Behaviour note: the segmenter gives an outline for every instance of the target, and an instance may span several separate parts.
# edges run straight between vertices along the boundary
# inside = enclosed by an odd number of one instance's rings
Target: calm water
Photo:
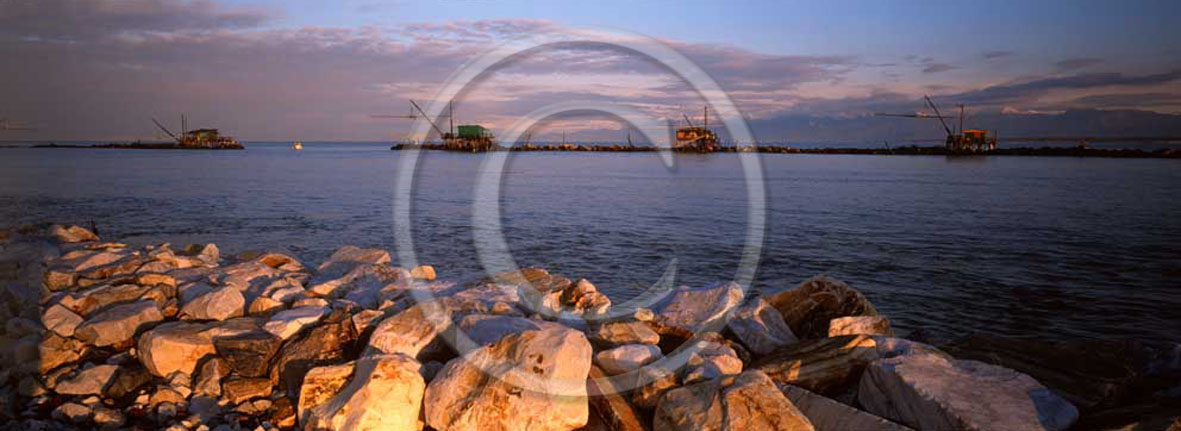
[[[864,291],[903,333],[920,325],[944,337],[977,330],[1028,337],[1128,337],[1181,341],[1181,199],[1181,161],[1006,157],[966,158],[882,156],[761,156],[768,196],[767,231],[755,287],[772,290],[790,286],[820,272],[835,276]],[[306,144],[303,152],[290,151],[288,144],[250,144],[246,151],[200,152],[113,150],[0,149],[0,226],[48,220],[79,223],[95,220],[103,235],[133,244],[214,242],[230,253],[252,248],[281,249],[316,264],[343,243],[393,248],[392,212],[395,169],[399,155],[383,144]],[[520,153],[511,157],[501,199],[506,238],[518,264],[548,267],[571,277],[586,277],[619,301],[658,280],[672,257],[678,261],[677,282],[692,285],[733,278],[745,238],[747,207],[744,181],[736,155],[678,156],[671,171],[654,154]],[[467,279],[481,275],[470,228],[475,175],[483,156],[424,152],[412,211],[420,261],[434,264],[442,278]]]

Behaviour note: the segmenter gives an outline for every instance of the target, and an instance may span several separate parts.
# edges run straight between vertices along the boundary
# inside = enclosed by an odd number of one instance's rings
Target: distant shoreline
[[[1081,157],[1181,159],[1181,149],[1160,149],[1154,150],[1075,147],[1028,147],[1002,148],[986,152],[966,153],[950,151],[942,146],[918,146],[914,145],[885,148],[801,148],[781,145],[759,145],[743,147],[728,146],[712,152],[721,153],[804,154],[857,155],[949,156],[959,157],[1004,156]],[[511,147],[502,147],[492,151],[531,152],[646,152],[669,151],[694,154],[709,154],[699,152],[664,149],[652,146],[621,145],[545,144],[525,144]],[[0,146],[2,148],[108,149],[187,150],[242,150],[245,146],[214,148],[186,147],[163,143],[141,144],[62,144],[51,143],[26,146]],[[397,144],[389,148],[395,150],[417,149],[465,153],[470,151],[457,151],[446,149],[440,144],[423,144],[419,145]]]
[[[967,153],[951,151],[942,146],[907,146],[891,148],[797,148],[785,146],[766,145],[743,147],[728,146],[712,152],[726,153],[809,154],[866,155],[955,156],[971,157],[988,156],[1041,156],[1074,157],[1141,158],[1163,158],[1174,159],[1181,158],[1181,151],[1174,149],[1165,149],[1150,151],[1138,149],[1114,149],[1054,147],[998,149],[986,152]],[[620,145],[576,145],[572,144],[552,145],[527,145],[496,149],[492,151],[534,152],[646,152],[667,151],[696,154],[708,154],[708,152],[685,151],[648,146]],[[412,146],[404,144],[398,144],[390,148],[395,151],[413,149],[455,152],[463,153],[469,151],[457,151],[444,148],[442,144],[425,144]]]

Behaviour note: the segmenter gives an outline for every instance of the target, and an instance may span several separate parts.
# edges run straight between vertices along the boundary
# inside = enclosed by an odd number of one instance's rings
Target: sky
[[[998,1],[994,2],[854,1],[798,2],[764,1],[615,1],[593,2],[450,1],[407,2],[278,0],[0,0],[0,119],[36,130],[0,130],[0,140],[150,140],[165,137],[150,121],[153,116],[176,129],[183,113],[192,127],[215,127],[245,140],[322,140],[385,141],[405,138],[411,121],[373,118],[373,114],[409,114],[408,99],[431,102],[447,78],[467,62],[508,40],[551,34],[577,34],[592,26],[647,36],[683,54],[709,74],[732,99],[761,141],[872,140],[940,137],[941,129],[928,121],[874,117],[873,112],[927,112],[921,97],[927,93],[946,110],[965,103],[969,127],[1005,127],[1007,135],[1181,134],[1181,32],[1174,22],[1181,14],[1181,1]],[[458,122],[482,124],[500,132],[531,110],[559,101],[590,100],[624,104],[666,121],[678,122],[684,113],[698,115],[705,101],[673,73],[630,51],[587,43],[543,49],[496,68],[455,99]],[[624,127],[616,118],[590,114],[547,121],[534,130],[536,140],[555,139],[563,133],[582,140],[621,140]]]

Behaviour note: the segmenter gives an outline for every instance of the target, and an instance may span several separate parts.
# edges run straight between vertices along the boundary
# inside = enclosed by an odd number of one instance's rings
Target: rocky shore
[[[675,288],[644,308],[622,310],[590,282],[532,268],[470,281],[444,281],[430,265],[404,269],[392,264],[389,251],[342,246],[325,262],[313,266],[282,252],[250,251],[224,255],[215,244],[134,248],[105,240],[79,226],[37,225],[0,231],[1,318],[0,424],[4,429],[319,430],[793,430],[1054,430],[1077,429],[1181,430],[1181,349],[1176,344],[1105,341],[1058,343],[966,334],[961,340],[926,341],[919,332],[900,337],[864,295],[845,283],[822,275],[762,297],[747,295],[734,282]]]

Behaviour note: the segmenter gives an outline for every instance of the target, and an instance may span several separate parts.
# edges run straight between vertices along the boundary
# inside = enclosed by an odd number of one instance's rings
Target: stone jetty
[[[649,306],[620,312],[590,280],[569,278],[537,267],[468,281],[437,280],[435,267],[396,267],[388,250],[342,246],[327,261],[312,265],[286,253],[262,250],[225,253],[214,244],[126,246],[78,226],[40,225],[0,230],[1,303],[0,427],[18,430],[119,429],[217,431],[244,430],[600,430],[623,431],[721,430],[735,431],[1181,429],[1178,346],[1108,342],[1098,349],[1085,344],[1032,343],[981,334],[943,343],[898,334],[864,294],[842,282],[822,275],[763,295],[749,295],[733,282],[677,287]]]

